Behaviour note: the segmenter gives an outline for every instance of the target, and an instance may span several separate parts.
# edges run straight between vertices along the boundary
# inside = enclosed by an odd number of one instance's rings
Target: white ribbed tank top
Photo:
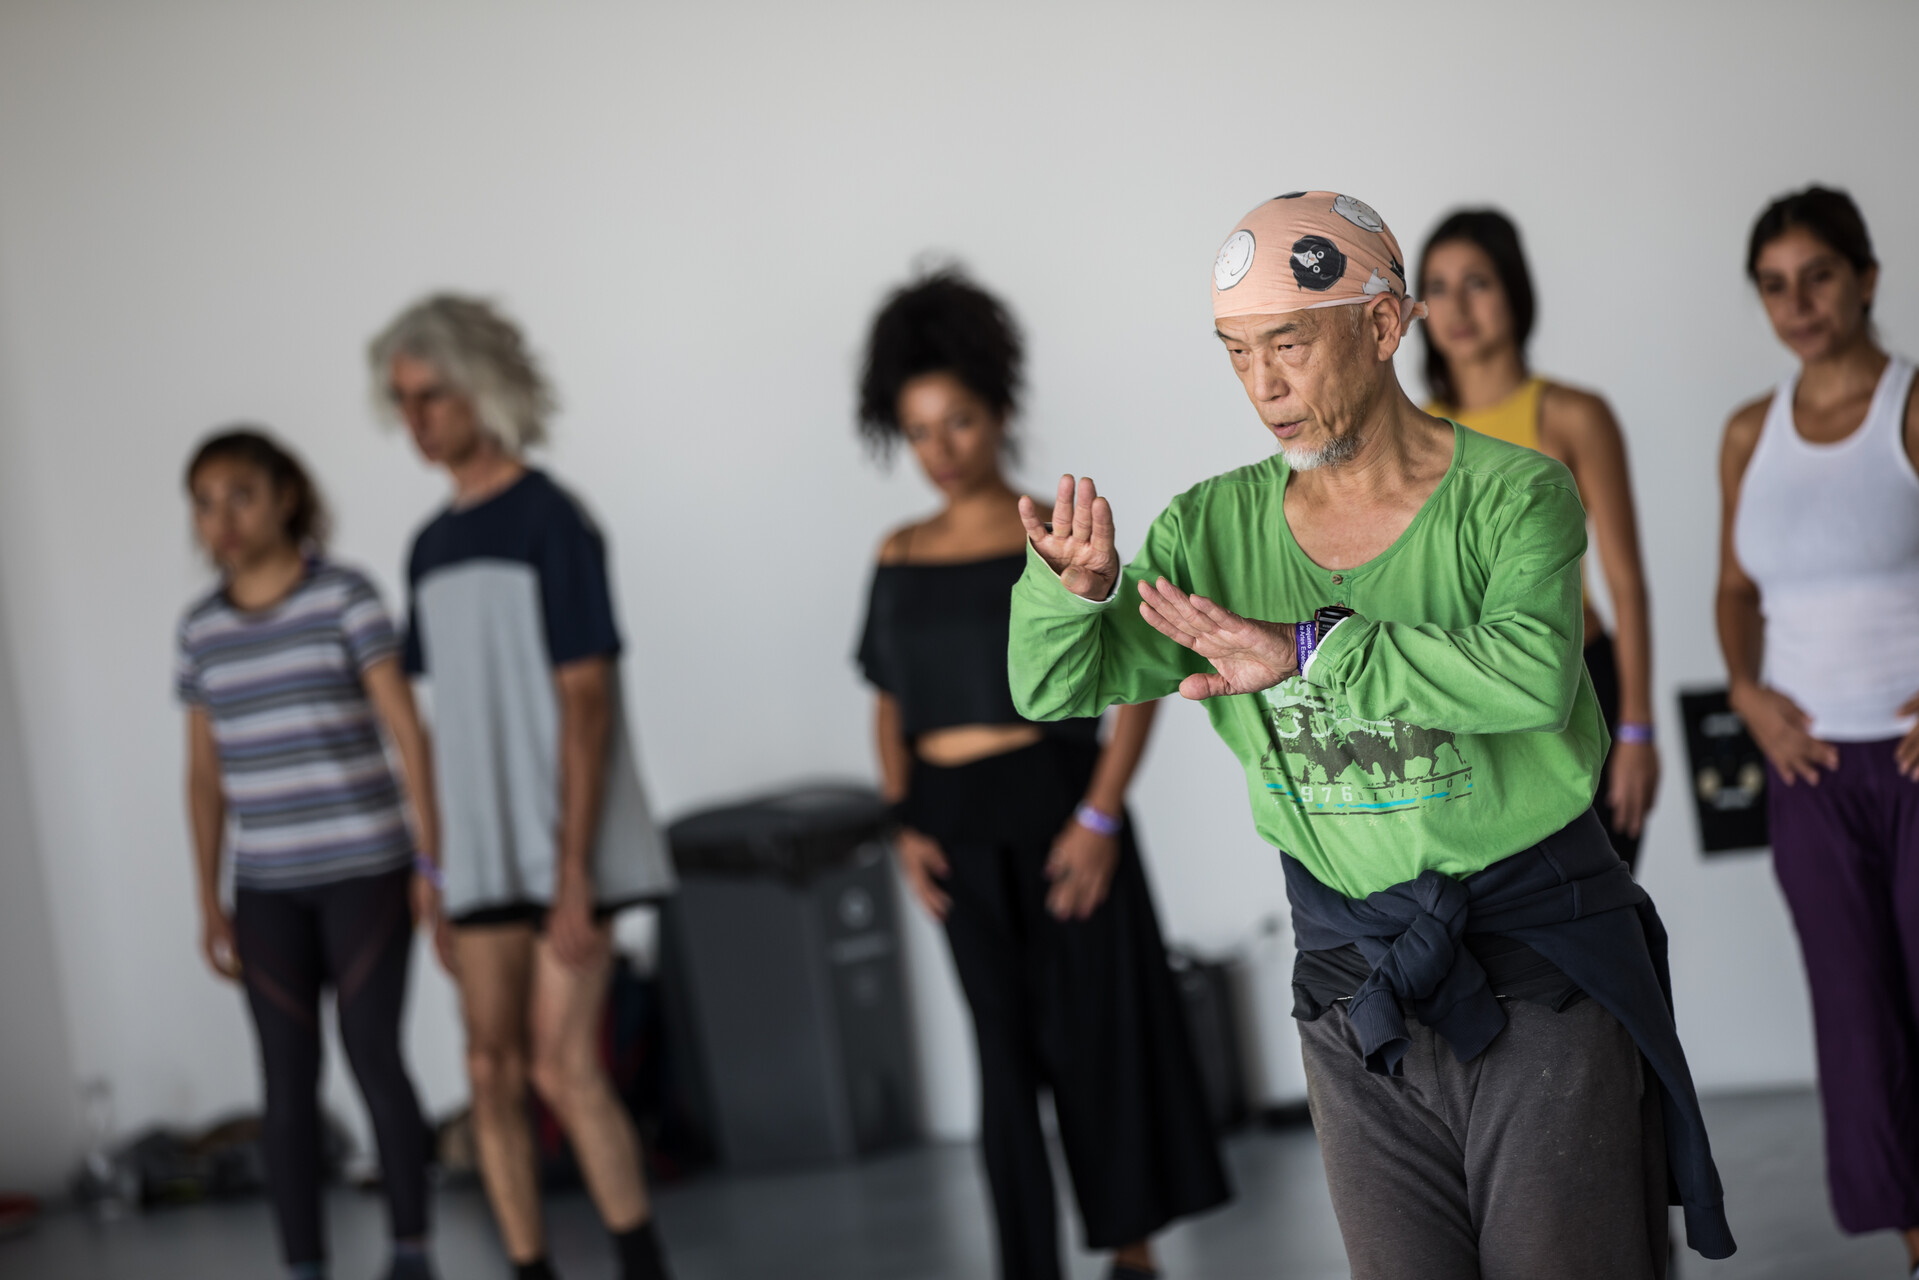
[[[1913,727],[1913,717],[1899,718],[1895,709],[1919,691],[1919,479],[1903,444],[1903,422],[1915,366],[1894,355],[1882,375],[1863,424],[1846,438],[1829,444],[1810,443],[1799,434],[1793,416],[1796,373],[1777,388],[1742,482],[1733,540],[1740,565],[1758,585],[1765,624],[1765,680],[1810,714],[1814,736],[1833,741],[1871,741],[1901,736]]]

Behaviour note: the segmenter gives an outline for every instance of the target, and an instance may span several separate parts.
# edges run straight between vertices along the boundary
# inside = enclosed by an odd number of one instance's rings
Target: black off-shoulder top
[[[939,729],[972,724],[1036,724],[1050,736],[1086,742],[1098,741],[1098,718],[1028,723],[1014,707],[1006,670],[1011,591],[1025,569],[1024,551],[971,562],[880,564],[875,570],[857,660],[868,682],[897,699],[904,733],[909,739]]]

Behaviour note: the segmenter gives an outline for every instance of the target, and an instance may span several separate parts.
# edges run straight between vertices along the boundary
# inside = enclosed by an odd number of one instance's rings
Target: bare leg
[[[1154,1272],[1156,1268],[1150,1239],[1146,1239],[1125,1246],[1116,1251],[1113,1256],[1114,1265],[1125,1267],[1144,1272]]]
[[[1909,1261],[1914,1270],[1919,1272],[1919,1228],[1909,1228],[1903,1231],[1903,1236],[1909,1255]]]
[[[533,1140],[526,1114],[525,1093],[528,1077],[527,1014],[534,955],[534,931],[530,926],[504,925],[454,930],[478,1155],[484,1184],[509,1258],[517,1264],[540,1258],[545,1252]]]
[[[533,1085],[564,1126],[603,1224],[616,1235],[647,1221],[651,1209],[641,1168],[638,1139],[625,1110],[613,1090],[600,1061],[600,1032],[611,971],[610,934],[602,925],[600,955],[585,970],[568,967],[554,955],[544,937],[535,944],[531,1008]]]

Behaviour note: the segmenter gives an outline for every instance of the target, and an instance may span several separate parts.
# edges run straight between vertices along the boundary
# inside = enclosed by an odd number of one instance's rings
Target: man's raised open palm
[[[1068,591],[1090,600],[1103,601],[1111,595],[1122,568],[1115,547],[1115,526],[1109,502],[1098,495],[1091,477],[1077,479],[1070,474],[1060,477],[1050,529],[1039,520],[1036,506],[1029,497],[1021,496],[1018,509],[1029,539],[1040,555],[1057,574]]]

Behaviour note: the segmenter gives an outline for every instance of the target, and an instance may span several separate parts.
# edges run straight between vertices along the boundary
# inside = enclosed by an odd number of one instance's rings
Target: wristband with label
[[[1622,722],[1617,725],[1613,735],[1615,742],[1637,744],[1651,744],[1654,740],[1654,728],[1650,723],[1632,722]]]
[[[1353,616],[1354,610],[1344,606],[1334,605],[1318,609],[1311,620],[1295,624],[1295,643],[1299,674],[1303,676],[1312,655],[1335,626],[1346,618]]]

